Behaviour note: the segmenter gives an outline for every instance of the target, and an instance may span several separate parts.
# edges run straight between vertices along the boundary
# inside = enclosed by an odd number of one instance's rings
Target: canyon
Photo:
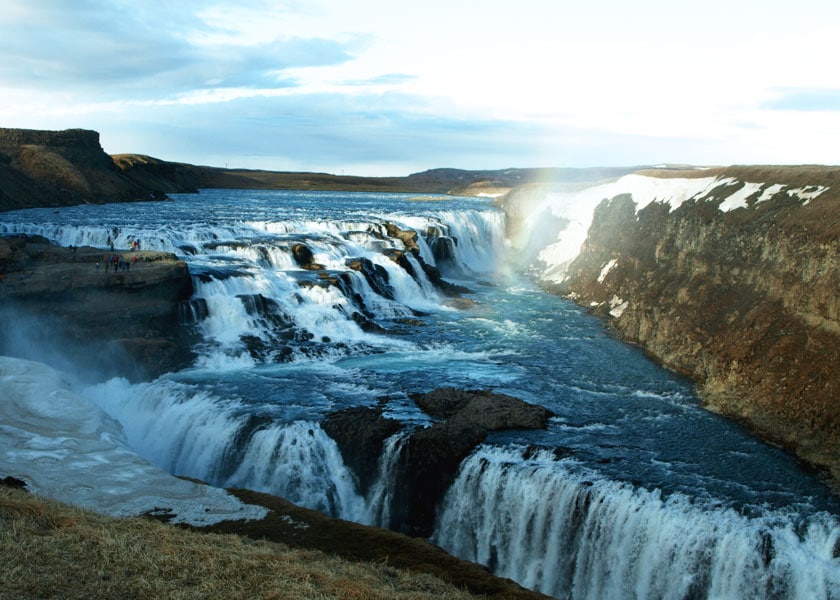
[[[516,249],[530,258],[546,289],[573,299],[604,319],[620,338],[640,346],[660,363],[695,380],[705,407],[740,422],[762,438],[790,450],[807,463],[826,471],[836,483],[840,475],[840,380],[835,372],[840,354],[840,247],[837,242],[840,234],[840,169],[814,166],[788,167],[750,167],[680,170],[649,170],[576,190],[522,188],[500,201],[510,217]],[[536,221],[553,223],[536,241],[529,236]]]
[[[840,345],[840,260],[837,240],[840,235],[840,169],[816,166],[781,167],[739,166],[708,169],[514,169],[491,171],[432,170],[402,178],[361,178],[312,173],[280,173],[194,166],[137,155],[108,155],[101,149],[98,132],[76,129],[59,132],[0,128],[0,210],[39,206],[166,199],[168,193],[194,192],[203,187],[449,192],[495,196],[508,218],[513,250],[521,264],[530,264],[546,289],[573,299],[605,319],[620,337],[643,347],[658,362],[695,380],[706,407],[743,423],[761,437],[791,450],[808,463],[828,470],[834,479],[840,478],[840,380],[833,371]],[[189,273],[174,256],[141,256],[142,270],[105,278],[91,266],[107,254],[88,248],[64,255],[44,241],[4,241],[0,250],[5,307],[21,301],[46,320],[59,319],[61,334],[74,341],[100,336],[118,344],[127,364],[141,360],[137,377],[159,374],[188,361],[178,324],[178,304],[189,298]]]

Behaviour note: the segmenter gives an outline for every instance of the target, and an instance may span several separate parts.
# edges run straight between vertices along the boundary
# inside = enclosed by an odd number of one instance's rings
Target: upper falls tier
[[[790,448],[806,461],[831,468],[835,479],[840,478],[840,381],[836,370],[840,357],[840,169],[821,167],[732,167],[689,171],[646,171],[572,190],[521,189],[504,200],[516,251],[536,269],[545,287],[578,301],[608,319],[623,338],[639,344],[665,365],[696,379],[707,408],[742,421],[764,438]]]

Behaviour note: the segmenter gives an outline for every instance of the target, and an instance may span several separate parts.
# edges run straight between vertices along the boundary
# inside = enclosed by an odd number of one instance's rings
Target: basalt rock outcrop
[[[344,462],[356,476],[359,482],[360,491],[365,494],[369,491],[376,478],[378,461],[383,452],[385,440],[401,430],[402,426],[400,422],[383,416],[383,407],[354,407],[330,414],[322,424],[322,428],[339,445]]]
[[[544,429],[552,413],[544,407],[527,403],[514,397],[485,390],[462,390],[450,388],[440,388],[427,393],[410,395],[417,405],[437,421],[430,426],[412,431],[400,450],[392,503],[390,528],[414,536],[427,537],[432,534],[437,507],[454,479],[460,464],[490,432],[509,429]],[[376,476],[377,462],[387,438],[395,434],[402,427],[395,421],[382,416],[382,407],[362,408],[340,411],[328,416],[322,427],[338,444],[345,461],[358,478],[364,492]]]
[[[122,375],[136,380],[181,368],[192,360],[185,329],[180,326],[180,307],[192,294],[192,281],[186,264],[171,254],[145,251],[117,251],[113,253],[89,247],[65,248],[52,245],[45,239],[32,236],[0,237],[0,351],[5,354],[50,362],[60,359],[75,370],[86,370],[103,375]],[[129,265],[120,271],[105,262],[115,255],[122,257]]]
[[[85,203],[98,203],[164,199],[166,191],[189,191],[194,188],[180,186],[174,181],[164,182],[163,178],[153,181],[127,175],[101,147],[98,132],[80,129],[57,131],[0,128],[0,211],[22,208],[49,206],[66,206]]]
[[[665,196],[642,207],[631,193],[605,198],[595,211],[587,239],[576,259],[568,266],[564,280],[550,286],[554,291],[571,297],[608,319],[610,324],[624,339],[637,343],[665,365],[696,380],[706,407],[740,421],[762,437],[790,449],[805,461],[831,469],[835,481],[840,480],[840,320],[840,169],[816,167],[734,167],[690,173],[652,173],[652,177],[718,177],[707,189],[674,207]]]

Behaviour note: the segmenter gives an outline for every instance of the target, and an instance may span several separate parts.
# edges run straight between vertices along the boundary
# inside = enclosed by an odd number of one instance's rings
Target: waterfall
[[[247,411],[241,404],[220,400],[211,393],[173,382],[160,381],[150,384],[132,385],[123,380],[114,379],[92,387],[86,392],[95,403],[121,423],[130,447],[169,473],[197,478],[219,487],[242,487],[281,496],[292,502],[344,519],[361,520],[365,513],[364,500],[358,492],[352,475],[344,464],[335,442],[325,434],[317,423],[305,421],[279,422],[267,415]]]
[[[665,498],[657,491],[649,491],[580,471],[568,460],[558,461],[548,452],[527,453],[485,446],[465,461],[440,510],[433,541],[454,555],[489,566],[497,575],[514,579],[525,586],[560,598],[674,598],[836,598],[840,587],[840,567],[836,561],[840,548],[840,524],[828,515],[818,514],[803,522],[784,512],[769,512],[759,517],[748,517],[731,508],[703,505],[678,494]]]
[[[395,346],[378,334],[390,327],[393,321],[413,317],[418,312],[448,310],[422,264],[436,268],[435,255],[428,244],[432,238],[451,240],[449,259],[457,268],[460,275],[491,272],[503,252],[504,215],[497,211],[477,210],[473,211],[442,211],[426,216],[372,215],[366,220],[291,220],[287,222],[248,221],[223,229],[215,226],[200,235],[192,228],[171,245],[192,248],[187,259],[194,268],[195,300],[206,310],[202,319],[190,319],[203,335],[204,342],[199,348],[199,365],[220,368],[239,368],[261,363],[342,355],[350,348]],[[387,237],[386,223],[417,231],[418,255],[404,249],[402,241]],[[292,247],[304,244],[318,268],[313,270],[297,264]]]
[[[409,432],[398,432],[386,440],[382,453],[377,462],[377,477],[367,496],[366,502],[367,506],[364,523],[384,528],[389,528],[391,521],[391,504],[397,479],[400,455],[409,438]]]
[[[406,433],[386,440],[375,478],[364,497],[335,444],[318,424],[331,412],[356,406],[377,406],[409,428],[431,422],[411,400],[412,392],[437,386],[494,387],[551,408],[559,415],[548,431],[498,432],[489,438],[508,447],[483,446],[466,460],[438,509],[433,542],[460,557],[485,564],[497,574],[559,598],[840,598],[840,530],[837,505],[824,499],[825,487],[779,453],[745,441],[746,433],[729,429],[694,406],[655,400],[685,388],[606,335],[587,315],[529,287],[492,285],[500,267],[507,267],[504,216],[484,202],[453,198],[424,202],[398,195],[210,190],[164,203],[84,206],[5,213],[0,234],[37,234],[63,245],[127,248],[136,238],[145,250],[170,251],[188,263],[196,291],[181,313],[199,358],[194,367],[137,385],[117,378],[86,388],[83,394],[117,421],[107,446],[127,447],[170,473],[202,479],[216,486],[249,488],[281,496],[336,517],[386,527],[398,511],[394,486]],[[548,280],[562,278],[565,263],[577,254],[595,206],[604,198],[631,191],[637,203],[669,197],[672,206],[703,191],[694,181],[667,181],[668,189],[650,188],[651,181],[632,177],[603,187],[552,195],[532,213],[510,245]],[[137,483],[125,469],[100,492],[132,497]],[[474,291],[462,311],[445,295],[466,288]],[[569,448],[575,458],[560,458],[527,443]],[[67,455],[77,444],[62,433],[55,446]],[[686,443],[686,431],[703,431],[703,440]],[[64,410],[46,390],[43,405]],[[107,454],[96,454],[89,464],[107,464]],[[82,436],[95,442],[100,436],[88,426]],[[22,428],[21,446],[35,439]],[[54,479],[63,485],[64,472],[56,466]],[[28,445],[18,464],[34,456]]]

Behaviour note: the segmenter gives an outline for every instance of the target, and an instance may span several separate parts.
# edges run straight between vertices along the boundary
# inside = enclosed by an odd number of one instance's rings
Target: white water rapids
[[[507,276],[504,216],[481,200],[437,198],[426,200],[394,195],[213,190],[161,204],[116,205],[5,213],[0,234],[39,234],[64,245],[107,246],[110,236],[120,248],[140,239],[144,248],[175,252],[190,264],[196,292],[183,313],[198,339],[194,367],[148,382],[70,380],[72,372],[39,386],[23,385],[23,372],[0,357],[0,403],[7,407],[0,429],[0,474],[28,479],[40,493],[76,501],[83,487],[86,505],[95,504],[96,470],[86,480],[61,486],[48,472],[84,477],[69,457],[92,436],[90,418],[123,451],[156,472],[195,477],[220,487],[244,487],[269,492],[338,517],[376,525],[390,522],[397,457],[407,432],[430,423],[408,394],[441,386],[492,389],[545,405],[556,414],[547,431],[495,433],[465,462],[440,507],[433,541],[457,556],[485,564],[498,574],[559,598],[840,598],[840,509],[824,485],[783,452],[756,441],[735,425],[700,409],[689,385],[615,339],[576,305],[541,292],[527,279]],[[387,442],[373,486],[365,495],[320,423],[331,411],[357,406],[379,406],[405,428]],[[72,397],[79,402],[60,429],[37,416],[41,407]],[[405,253],[410,271],[392,258],[406,247],[386,232],[386,223],[417,232],[418,254]],[[421,261],[469,290],[460,306],[425,273]],[[325,275],[303,268],[294,259],[293,246],[304,243]],[[121,479],[122,492],[148,491],[137,469]],[[112,450],[92,444],[85,464],[114,460]]]

